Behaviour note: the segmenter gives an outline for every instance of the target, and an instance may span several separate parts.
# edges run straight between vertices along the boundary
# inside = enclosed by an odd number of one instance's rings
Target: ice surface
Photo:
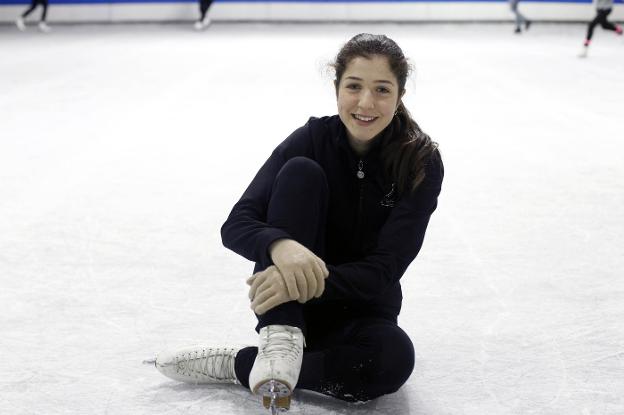
[[[168,380],[140,362],[163,348],[197,342],[242,345],[255,342],[244,282],[253,265],[221,247],[219,228],[242,191],[274,146],[310,117],[335,113],[335,101],[326,65],[344,41],[361,30],[389,34],[401,44],[417,69],[405,101],[422,127],[439,143],[446,165],[446,181],[422,251],[403,278],[405,300],[400,322],[413,339],[418,358],[413,375],[399,392],[364,405],[351,405],[310,393],[297,392],[292,414],[552,415],[624,414],[624,166],[623,162],[624,41],[598,28],[588,60],[577,59],[585,29],[582,25],[534,25],[529,33],[515,37],[511,25],[252,25],[216,23],[205,33],[194,33],[189,25],[57,26],[47,35],[0,26],[0,414],[263,414],[258,400],[241,387],[188,386]]]

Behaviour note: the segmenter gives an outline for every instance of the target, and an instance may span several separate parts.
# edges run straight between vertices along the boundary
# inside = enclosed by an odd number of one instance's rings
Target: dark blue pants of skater
[[[43,9],[42,12],[41,16],[40,21],[45,22],[47,14],[48,4],[48,0],[31,0],[31,4],[29,8],[22,14],[22,18],[26,18],[31,12],[33,12],[37,5],[41,4]]]
[[[280,305],[259,316],[257,330],[272,323],[299,327],[304,332],[306,341],[302,366],[297,388],[315,391],[347,401],[366,401],[398,390],[406,381],[412,372],[414,364],[414,351],[412,343],[406,333],[398,327],[396,320],[375,316],[335,317],[328,306],[325,310],[322,297],[316,300],[313,307],[294,301]],[[288,232],[292,237],[320,257],[324,258],[324,244],[328,197],[328,185],[324,170],[314,161],[300,156],[288,161],[282,168],[275,180],[268,208],[267,222]],[[248,380],[257,352],[257,347],[248,347],[241,350],[236,357],[235,369],[237,377],[244,386],[248,387]],[[254,272],[258,272],[273,264],[257,263]]]
[[[199,1],[200,13],[200,21],[204,20],[205,16],[211,5],[213,1],[211,0],[201,0]]]

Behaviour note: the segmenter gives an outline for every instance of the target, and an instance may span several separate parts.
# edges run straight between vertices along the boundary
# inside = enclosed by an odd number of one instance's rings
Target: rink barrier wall
[[[383,1],[377,0],[345,0],[341,1],[323,0],[294,1],[290,0],[265,1],[218,0],[213,3],[210,12],[211,19],[216,22],[360,22],[368,21],[383,22],[419,22],[512,21],[513,16],[509,9],[508,0],[469,1],[465,0],[436,0],[432,1],[408,0]],[[193,21],[198,17],[197,0],[50,0],[47,21],[68,23],[160,22]],[[587,22],[594,16],[594,7],[590,0],[572,0],[550,1],[521,1],[519,8],[523,14],[535,21],[560,22]],[[13,22],[26,8],[31,0],[0,0],[0,22]],[[614,21],[624,21],[624,8],[619,0],[610,17]],[[36,10],[28,19],[38,20],[40,11]]]

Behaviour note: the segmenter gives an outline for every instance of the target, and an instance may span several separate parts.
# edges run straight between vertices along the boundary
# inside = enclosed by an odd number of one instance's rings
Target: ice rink
[[[422,128],[439,143],[447,171],[442,193],[421,252],[403,278],[404,303],[399,322],[412,338],[418,357],[413,375],[399,392],[358,406],[298,390],[292,414],[485,415],[622,415],[624,405],[624,39],[597,28],[589,59],[577,59],[585,32],[585,25],[534,25],[526,35],[514,36],[512,24],[418,25],[312,25],[213,24],[205,33],[194,32],[190,25],[130,25],[55,26],[47,35],[0,25],[0,414],[263,414],[259,401],[240,386],[194,386],[172,382],[141,362],[162,349],[192,343],[243,345],[256,343],[245,281],[254,265],[222,247],[219,230],[235,201],[275,146],[311,116],[331,115],[337,111],[328,63],[346,40],[358,32],[386,33],[397,41],[416,68],[405,101]]]

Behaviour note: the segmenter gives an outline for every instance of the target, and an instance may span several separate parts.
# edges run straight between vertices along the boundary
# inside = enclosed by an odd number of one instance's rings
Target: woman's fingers
[[[307,296],[304,301],[308,301],[316,295],[317,289],[317,277],[313,267],[310,267],[305,271],[307,287]]]
[[[292,273],[283,273],[282,271],[282,276],[288,292],[289,297],[294,300],[300,298],[300,293],[296,276]]]
[[[318,258],[317,258],[323,272],[324,279],[325,277],[326,279],[329,275],[329,271],[325,263],[322,259]]]
[[[261,315],[265,313],[275,307],[290,300],[285,298],[279,294],[274,294],[266,300],[258,305],[254,310],[257,314]]]
[[[323,274],[323,270],[318,262],[314,262],[314,273],[316,280],[316,289],[314,293],[313,294],[314,297],[320,297],[322,294],[324,290],[325,284],[325,279]]]
[[[298,299],[299,302],[303,302],[307,301],[308,291],[307,286],[307,282],[306,277],[303,271],[299,270],[298,269],[295,273],[296,282],[299,294]]]
[[[252,287],[254,291],[254,295],[251,304],[251,308],[258,314],[264,314],[269,310],[283,303],[290,301],[289,295],[283,275],[276,267],[272,266],[258,275],[252,283]]]
[[[316,298],[320,297],[323,293],[325,289],[325,278],[320,278],[318,282],[317,289],[315,296]]]
[[[290,299],[304,303],[315,297],[320,297],[324,291],[325,287],[324,279],[328,277],[329,271],[323,260],[311,251],[294,241],[289,241],[290,245],[294,243],[304,252],[299,251],[297,255],[287,256],[283,257],[279,255],[279,250],[275,251],[276,254],[274,259],[281,259],[282,261],[275,262],[275,266],[282,276],[287,288]],[[280,247],[286,247],[287,243],[283,243]]]
[[[253,300],[255,296],[259,286],[265,281],[266,277],[264,271],[255,274],[247,280],[247,283],[250,284],[249,294],[248,295],[250,300]]]
[[[258,294],[251,303],[251,307],[255,313],[260,315],[263,314],[270,309],[271,298],[276,294],[271,290],[266,290],[258,293]]]

